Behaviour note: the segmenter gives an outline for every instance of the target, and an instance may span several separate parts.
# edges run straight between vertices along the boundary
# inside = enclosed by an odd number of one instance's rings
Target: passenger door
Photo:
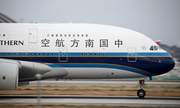
[[[136,48],[132,47],[130,47],[126,50],[128,51],[127,56],[127,61],[130,62],[136,62],[137,61],[137,57]]]
[[[38,37],[38,30],[34,28],[35,29],[29,29],[29,38],[28,36],[29,43],[37,43]]]
[[[58,58],[59,62],[67,62],[68,60],[68,49],[64,47],[63,48],[59,48],[59,54]]]

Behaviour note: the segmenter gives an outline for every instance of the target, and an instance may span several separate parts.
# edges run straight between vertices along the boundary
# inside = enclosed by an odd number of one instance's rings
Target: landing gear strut
[[[138,97],[140,98],[144,98],[146,94],[147,93],[143,90],[143,86],[147,85],[145,84],[145,80],[143,79],[144,80],[139,80],[139,84],[138,85],[140,88],[137,92]]]

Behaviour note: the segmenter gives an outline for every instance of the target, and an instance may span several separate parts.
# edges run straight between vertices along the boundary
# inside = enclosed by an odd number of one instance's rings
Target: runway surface
[[[139,99],[138,97],[134,96],[82,96],[78,95],[74,96],[70,95],[45,95],[41,96],[41,104],[44,105],[97,105],[116,106],[154,106],[173,107],[179,107],[180,105],[180,97],[146,97],[143,99]],[[0,105],[10,105],[8,104],[15,105],[37,105],[37,96],[35,95],[12,95],[14,96],[10,95],[2,96],[1,94],[0,99]]]
[[[94,85],[99,86],[137,86],[138,84],[138,82],[136,81],[79,81],[71,80],[73,81],[67,80],[69,81],[65,81],[59,80],[61,81],[41,81],[41,86],[46,86],[51,85],[51,86],[55,85],[62,86],[68,86],[72,85],[79,86],[90,86]],[[148,84],[145,86],[158,86],[173,87],[180,86],[180,82],[155,82],[149,81],[144,83]],[[35,81],[32,82],[31,81],[29,86],[37,86],[37,82]]]

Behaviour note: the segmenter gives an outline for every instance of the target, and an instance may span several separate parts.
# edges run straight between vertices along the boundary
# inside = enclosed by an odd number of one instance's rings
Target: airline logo
[[[22,40],[0,40],[0,45],[3,46],[4,45],[5,47],[5,45],[9,46],[13,46],[24,45],[24,41]]]
[[[93,48],[94,46],[94,39],[87,39],[89,40],[85,40],[84,44],[86,48]],[[54,43],[55,47],[64,47],[67,45],[64,44],[65,40],[61,39],[56,39],[55,44]],[[50,39],[42,39],[41,42],[41,47],[50,47],[50,41],[51,43]],[[100,46],[98,47],[108,47],[108,39],[100,39],[99,43],[100,41]],[[74,39],[69,41],[71,42],[71,47],[78,47],[79,46],[79,42],[82,42],[80,40]],[[115,41],[115,46],[119,47],[118,48],[122,45],[123,45],[123,41],[119,39]]]

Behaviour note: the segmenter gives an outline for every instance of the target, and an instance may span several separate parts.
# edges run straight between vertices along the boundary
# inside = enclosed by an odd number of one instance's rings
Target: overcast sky
[[[165,44],[172,45],[176,45],[180,46],[180,0],[0,0],[0,12],[6,15],[19,22],[22,18],[24,23],[34,22],[41,23],[55,22],[64,23],[69,23],[70,20],[73,23],[90,23],[110,25],[122,27],[134,30],[139,32],[149,37],[153,40],[161,40]]]

